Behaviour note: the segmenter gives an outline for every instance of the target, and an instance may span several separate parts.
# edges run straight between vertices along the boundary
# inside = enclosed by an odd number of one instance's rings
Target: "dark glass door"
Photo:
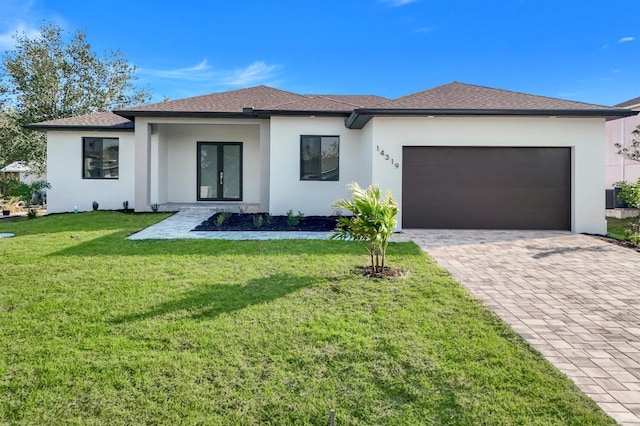
[[[202,201],[242,201],[242,143],[197,142],[198,150],[198,175],[197,200]]]

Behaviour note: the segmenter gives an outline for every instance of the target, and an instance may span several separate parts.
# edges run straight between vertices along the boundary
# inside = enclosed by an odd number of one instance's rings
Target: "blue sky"
[[[157,101],[166,96],[173,99],[264,84],[299,93],[366,94],[396,97],[455,81],[605,105],[612,105],[640,95],[640,0],[243,0],[175,1],[0,0],[0,50],[11,49],[11,35],[17,31],[33,34],[44,20],[56,22],[67,30],[83,29],[96,52],[119,48],[130,61],[138,66],[140,82],[152,89]]]

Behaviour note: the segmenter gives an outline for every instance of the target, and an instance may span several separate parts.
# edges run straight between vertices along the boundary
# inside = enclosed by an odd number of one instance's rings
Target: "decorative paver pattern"
[[[608,414],[622,425],[640,425],[640,253],[593,237],[562,232],[526,231],[472,231],[408,230],[405,235],[419,245],[477,298],[487,305],[556,367],[570,378]]]

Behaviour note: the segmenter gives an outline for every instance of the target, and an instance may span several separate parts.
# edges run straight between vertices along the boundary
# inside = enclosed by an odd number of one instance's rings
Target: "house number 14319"
[[[384,157],[385,160],[390,161],[392,166],[396,168],[399,168],[399,163],[395,161],[394,160],[389,154],[385,154],[385,152],[384,150],[380,150],[380,148],[377,144],[376,148],[380,155]]]

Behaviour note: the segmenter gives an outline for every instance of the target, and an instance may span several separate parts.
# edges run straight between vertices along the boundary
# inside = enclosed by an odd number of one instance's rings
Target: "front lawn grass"
[[[611,218],[607,218],[607,235],[613,238],[624,241],[628,240],[626,233],[630,228],[632,223],[636,223],[640,220],[637,218],[629,218],[623,219]]]
[[[124,237],[161,219],[164,215],[135,215],[110,212],[53,215],[30,221],[0,222],[0,232],[14,232],[17,237],[0,240],[0,424],[327,424],[329,409],[335,409],[338,424],[448,424],[459,425],[484,424],[614,424],[598,407],[443,271],[412,243],[391,244],[388,262],[410,272],[406,278],[391,280],[365,279],[353,271],[368,262],[364,249],[356,243],[329,241],[127,241]]]

